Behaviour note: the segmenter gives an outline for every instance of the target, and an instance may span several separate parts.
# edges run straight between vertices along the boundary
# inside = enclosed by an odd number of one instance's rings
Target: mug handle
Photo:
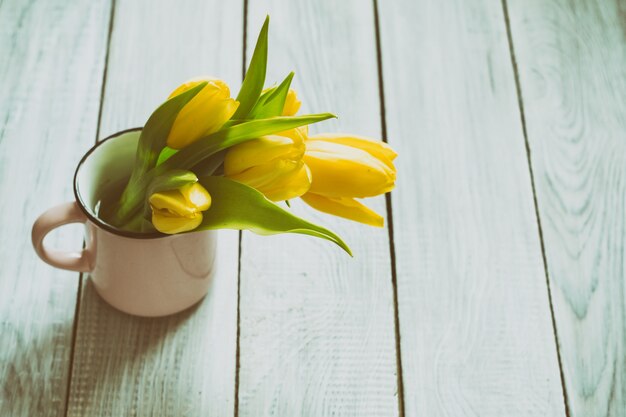
[[[88,220],[85,215],[78,206],[76,202],[68,202],[49,209],[39,216],[33,225],[32,232],[32,242],[35,250],[39,257],[45,262],[55,267],[68,270],[80,272],[90,272],[92,269],[91,254],[88,250],[76,251],[61,251],[47,248],[43,242],[46,235],[56,228],[66,224],[75,223],[84,223]]]

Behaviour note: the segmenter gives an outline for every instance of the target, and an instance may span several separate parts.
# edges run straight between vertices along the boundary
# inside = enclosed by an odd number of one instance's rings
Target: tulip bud
[[[390,191],[395,187],[396,171],[393,161],[397,155],[393,149],[383,142],[357,136],[330,134],[310,136],[306,142],[304,161],[311,171],[312,181],[309,192],[302,196],[303,201],[320,211],[374,226],[382,227],[384,221],[382,217],[355,199],[376,196]]]
[[[383,194],[392,190],[395,186],[396,170],[392,162],[396,155],[394,151],[385,143],[372,140],[366,138],[334,135],[311,136],[306,142],[306,152],[303,160],[311,170],[313,179],[310,191],[316,194],[332,197],[364,198]]]
[[[230,91],[228,86],[224,81],[213,78],[204,78],[191,80],[181,85],[170,94],[170,98],[190,89],[202,82],[207,81],[206,86],[192,99],[188,102],[178,114],[167,138],[167,146],[174,149],[182,149],[201,138],[217,131],[232,117],[239,105],[238,101],[230,97]]]
[[[173,234],[192,230],[198,227],[202,221],[203,217],[202,212],[207,210],[211,204],[211,197],[204,187],[198,183],[192,183],[184,186],[178,189],[159,192],[152,194],[149,199],[152,211],[152,222],[155,228],[162,233]]]
[[[301,101],[297,97],[295,90],[289,89],[285,102],[283,109],[282,116],[294,116],[298,111],[301,105]]]
[[[224,173],[226,177],[245,184],[256,189],[261,192],[269,199],[273,201],[280,201],[298,197],[307,192],[310,186],[311,180],[309,171],[302,160],[305,148],[300,131],[293,130],[283,133],[286,135],[269,135],[240,144],[229,149],[224,160]]]

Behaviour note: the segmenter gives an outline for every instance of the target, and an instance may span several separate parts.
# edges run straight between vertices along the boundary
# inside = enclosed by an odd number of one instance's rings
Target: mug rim
[[[73,186],[74,195],[78,206],[88,219],[98,227],[118,236],[135,239],[154,239],[170,237],[171,235],[164,234],[157,231],[154,232],[144,233],[123,230],[109,224],[94,215],[91,210],[87,208],[78,190],[78,174],[81,168],[91,154],[100,146],[104,143],[119,136],[132,132],[141,131],[143,127],[136,127],[123,130],[115,133],[99,141],[85,153],[79,162],[74,173]]]

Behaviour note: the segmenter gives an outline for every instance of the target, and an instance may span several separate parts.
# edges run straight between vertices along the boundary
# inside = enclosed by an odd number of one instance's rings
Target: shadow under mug
[[[74,188],[75,200],[52,208],[43,213],[34,223],[32,231],[33,246],[41,259],[55,267],[75,271],[89,273],[95,289],[104,300],[117,309],[130,314],[151,317],[169,315],[183,310],[195,304],[206,295],[215,270],[217,231],[204,231],[171,235],[166,235],[156,232],[145,234],[120,230],[99,219],[95,209],[101,191],[129,177],[140,134],[139,128],[116,133],[100,142],[87,152],[78,165],[74,178]],[[69,223],[85,223],[85,247],[82,251],[70,252],[56,250],[45,245],[44,238],[53,229]]]

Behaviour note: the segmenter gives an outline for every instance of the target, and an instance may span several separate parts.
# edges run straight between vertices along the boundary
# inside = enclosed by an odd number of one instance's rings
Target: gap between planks
[[[76,301],[72,330],[67,383],[64,410],[64,416],[67,417],[69,410],[69,404],[74,364],[76,343],[80,313],[83,285],[86,273],[79,273]],[[103,110],[104,97],[108,70],[109,56],[112,35],[114,22],[116,0],[111,0],[110,12],[103,72],[100,94],[98,116],[96,126],[96,132],[94,144],[98,143],[100,132],[101,122]],[[85,242],[83,239],[83,249],[85,246]]]
[[[387,215],[387,223],[389,247],[391,272],[393,300],[394,314],[394,329],[396,349],[397,382],[398,400],[398,407],[399,417],[405,417],[403,373],[401,347],[400,319],[399,315],[397,273],[394,234],[394,226],[391,193],[385,194],[385,204]],[[377,67],[381,126],[382,140],[387,143],[387,130],[386,117],[385,96],[383,70],[380,26],[378,6],[378,0],[372,0],[374,17]]]
[[[236,342],[235,362],[234,413],[235,417],[239,417],[239,388],[240,366],[240,294],[241,272],[242,246],[242,233],[241,229],[238,233],[238,252],[237,275],[237,293]],[[247,39],[248,5],[248,0],[242,0],[243,4],[242,46],[242,61],[241,76],[242,82],[245,77],[246,69]]]
[[[552,294],[549,276],[542,225],[538,205],[534,175],[531,157],[531,151],[528,137],[524,107],[518,68],[512,36],[507,0],[501,0],[505,22],[507,38],[512,67],[513,71],[519,111],[523,135],[532,192],[534,209],[537,223],[537,228],[539,236],[542,260],[544,269],[551,321],[559,369],[559,372],[563,395],[563,399],[566,416],[570,417],[569,403],[563,370],[558,333],[554,311]]]

